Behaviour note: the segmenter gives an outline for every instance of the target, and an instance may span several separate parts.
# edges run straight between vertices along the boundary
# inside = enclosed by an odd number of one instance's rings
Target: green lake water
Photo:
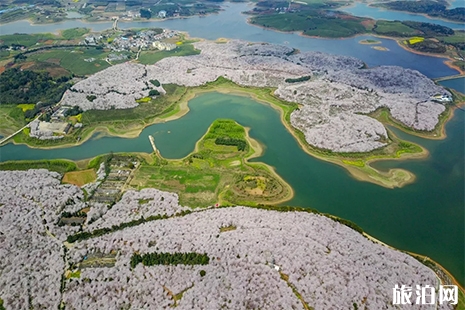
[[[430,157],[423,160],[389,161],[376,163],[380,169],[399,167],[413,172],[417,177],[416,182],[401,189],[388,189],[365,182],[356,181],[341,167],[318,160],[305,153],[294,138],[282,124],[278,112],[267,105],[258,103],[249,98],[212,92],[198,96],[189,102],[190,112],[180,119],[147,127],[137,139],[126,139],[111,137],[94,138],[78,147],[50,150],[31,149],[23,145],[16,146],[9,144],[0,149],[0,160],[58,158],[81,159],[109,152],[152,152],[147,135],[153,135],[162,155],[167,158],[180,158],[192,152],[196,141],[204,134],[211,123],[218,118],[232,118],[242,125],[251,128],[250,135],[266,146],[264,156],[253,160],[264,162],[272,166],[295,189],[295,197],[286,204],[314,208],[355,222],[371,235],[397,248],[427,255],[442,264],[463,284],[465,275],[464,238],[464,138],[465,112],[457,109],[455,117],[446,125],[448,138],[439,141],[427,140],[411,136],[396,130],[401,137],[425,146],[431,153]]]

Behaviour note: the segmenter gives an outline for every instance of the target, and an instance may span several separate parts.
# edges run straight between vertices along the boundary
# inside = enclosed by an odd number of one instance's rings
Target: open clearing
[[[87,169],[87,170],[68,172],[65,174],[62,180],[63,183],[73,184],[78,186],[82,186],[88,183],[93,182],[96,178],[96,174],[94,170],[95,169]]]

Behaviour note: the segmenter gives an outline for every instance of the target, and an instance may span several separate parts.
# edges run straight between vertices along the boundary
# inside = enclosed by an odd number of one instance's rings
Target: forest
[[[424,40],[424,41],[413,44],[408,44],[409,47],[417,51],[427,53],[435,53],[439,54],[441,53],[445,53],[447,49],[446,48],[444,44],[430,40]]]
[[[447,9],[445,5],[441,3],[431,0],[409,1],[401,0],[403,1],[396,1],[384,3],[383,2],[382,6],[393,10],[406,11],[416,13],[426,14],[430,16],[439,17],[445,18],[450,20],[464,22],[465,20],[465,7],[460,7],[451,9]]]
[[[131,258],[130,262],[131,268],[135,268],[139,263],[141,263],[146,266],[161,265],[208,265],[210,258],[205,254],[200,254],[193,252],[187,253],[155,253],[139,254],[135,253]]]
[[[443,36],[454,35],[454,30],[448,27],[430,23],[423,22],[407,21],[402,21],[402,25],[403,24],[411,28],[418,30],[422,32],[424,36]]]
[[[48,72],[37,72],[25,70],[21,70],[18,68],[14,68],[5,71],[4,73],[0,75],[0,93],[2,94],[0,97],[0,104],[23,103],[37,103],[40,101],[46,105],[50,105],[60,101],[64,92],[70,87],[70,85],[67,78],[52,79]]]
[[[232,138],[228,137],[219,137],[215,139],[215,143],[216,145],[220,145],[237,146],[238,151],[244,151],[246,148],[247,144],[245,140]]]

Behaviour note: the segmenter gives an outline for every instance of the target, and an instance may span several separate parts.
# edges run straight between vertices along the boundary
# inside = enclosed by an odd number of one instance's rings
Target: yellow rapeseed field
[[[23,112],[27,112],[25,111],[30,110],[34,109],[35,105],[36,104],[18,104],[17,107],[21,108]]]
[[[412,38],[408,40],[409,44],[411,45],[425,41],[424,40],[424,38],[422,37],[412,37]]]

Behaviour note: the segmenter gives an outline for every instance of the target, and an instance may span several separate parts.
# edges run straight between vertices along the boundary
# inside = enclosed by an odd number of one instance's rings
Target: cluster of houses
[[[136,169],[139,164],[139,162],[133,158],[129,157],[114,155],[108,164],[109,166],[109,171],[107,176],[105,179],[95,191],[89,201],[92,203],[103,203],[109,205],[113,204],[120,199],[124,187],[126,183],[129,183],[132,177],[132,172]]]
[[[117,37],[112,40],[108,40],[104,34],[95,35],[93,34],[86,36],[80,44],[83,45],[94,46],[101,45],[115,52],[119,52],[136,51],[140,49],[144,49],[155,48],[161,50],[172,50],[178,47],[174,44],[163,42],[160,40],[171,38],[178,35],[179,32],[165,29],[160,33],[154,30],[144,30],[137,33],[127,35],[123,34]],[[114,56],[112,60],[117,60]]]
[[[43,121],[36,119],[29,124],[29,136],[35,138],[42,140],[50,140],[61,139],[70,132],[73,127],[78,128],[82,127],[82,123],[77,123],[73,125],[66,120],[66,112],[72,107],[62,106],[57,106],[52,109],[53,115],[52,113],[50,117],[50,121]]]

